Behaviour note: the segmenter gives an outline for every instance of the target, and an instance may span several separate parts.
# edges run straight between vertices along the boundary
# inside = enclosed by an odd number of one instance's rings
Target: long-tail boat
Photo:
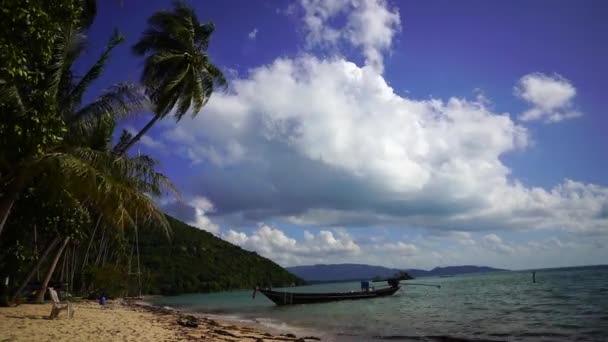
[[[369,289],[369,283],[366,282],[362,282],[362,290],[358,291],[327,293],[304,293],[290,292],[274,291],[270,289],[254,289],[254,298],[256,290],[262,293],[277,305],[288,305],[299,304],[320,303],[347,300],[352,300],[367,299],[388,296],[392,295],[400,289],[399,282],[395,282],[389,282],[390,286],[377,289]]]

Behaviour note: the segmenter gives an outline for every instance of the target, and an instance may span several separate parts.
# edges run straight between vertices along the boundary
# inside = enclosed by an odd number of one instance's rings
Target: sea
[[[532,281],[532,270],[460,275],[451,277],[429,277],[401,282],[405,285],[393,296],[374,299],[277,307],[260,293],[253,299],[251,290],[203,294],[194,294],[155,298],[154,304],[172,307],[180,310],[221,316],[274,328],[314,335],[330,341],[376,341],[383,340],[406,341],[608,341],[608,265],[536,270],[536,283]],[[359,282],[350,282],[293,287],[284,290],[299,292],[330,292],[356,290],[361,287]],[[407,285],[409,283],[440,284],[440,288]]]

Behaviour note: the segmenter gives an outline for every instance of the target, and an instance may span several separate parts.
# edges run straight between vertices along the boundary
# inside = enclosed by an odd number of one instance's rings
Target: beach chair
[[[60,301],[57,292],[52,288],[48,288],[53,304],[51,313],[49,317],[51,319],[56,319],[59,314],[61,310],[67,309],[68,320],[69,319],[73,318],[74,312],[72,303],[68,302],[62,303]]]

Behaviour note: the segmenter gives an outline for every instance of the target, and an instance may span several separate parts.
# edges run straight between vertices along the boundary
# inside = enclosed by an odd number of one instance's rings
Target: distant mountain
[[[440,276],[499,271],[505,270],[484,266],[474,266],[470,265],[442,267],[437,267],[429,271],[418,269],[399,269],[361,264],[319,264],[315,265],[287,267],[287,270],[306,281],[336,281],[366,279],[370,279],[376,277],[386,278],[391,276],[400,271],[404,271],[414,277]]]
[[[465,265],[461,266],[436,267],[429,271],[418,269],[414,269],[406,270],[409,274],[415,277],[436,276],[459,275],[459,274],[476,273],[492,272],[501,271],[507,271],[506,269],[502,269],[485,266]]]

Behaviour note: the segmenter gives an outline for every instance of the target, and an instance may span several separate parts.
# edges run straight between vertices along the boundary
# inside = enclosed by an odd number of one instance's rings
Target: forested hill
[[[164,232],[157,229],[140,229],[139,242],[142,269],[144,273],[143,280],[143,292],[154,294],[173,294],[217,291],[235,289],[251,289],[257,285],[287,286],[291,284],[302,284],[303,281],[272,261],[220,239],[205,231],[190,226],[172,217],[168,217],[172,229],[170,242]],[[132,258],[132,272],[135,272],[135,258]]]

